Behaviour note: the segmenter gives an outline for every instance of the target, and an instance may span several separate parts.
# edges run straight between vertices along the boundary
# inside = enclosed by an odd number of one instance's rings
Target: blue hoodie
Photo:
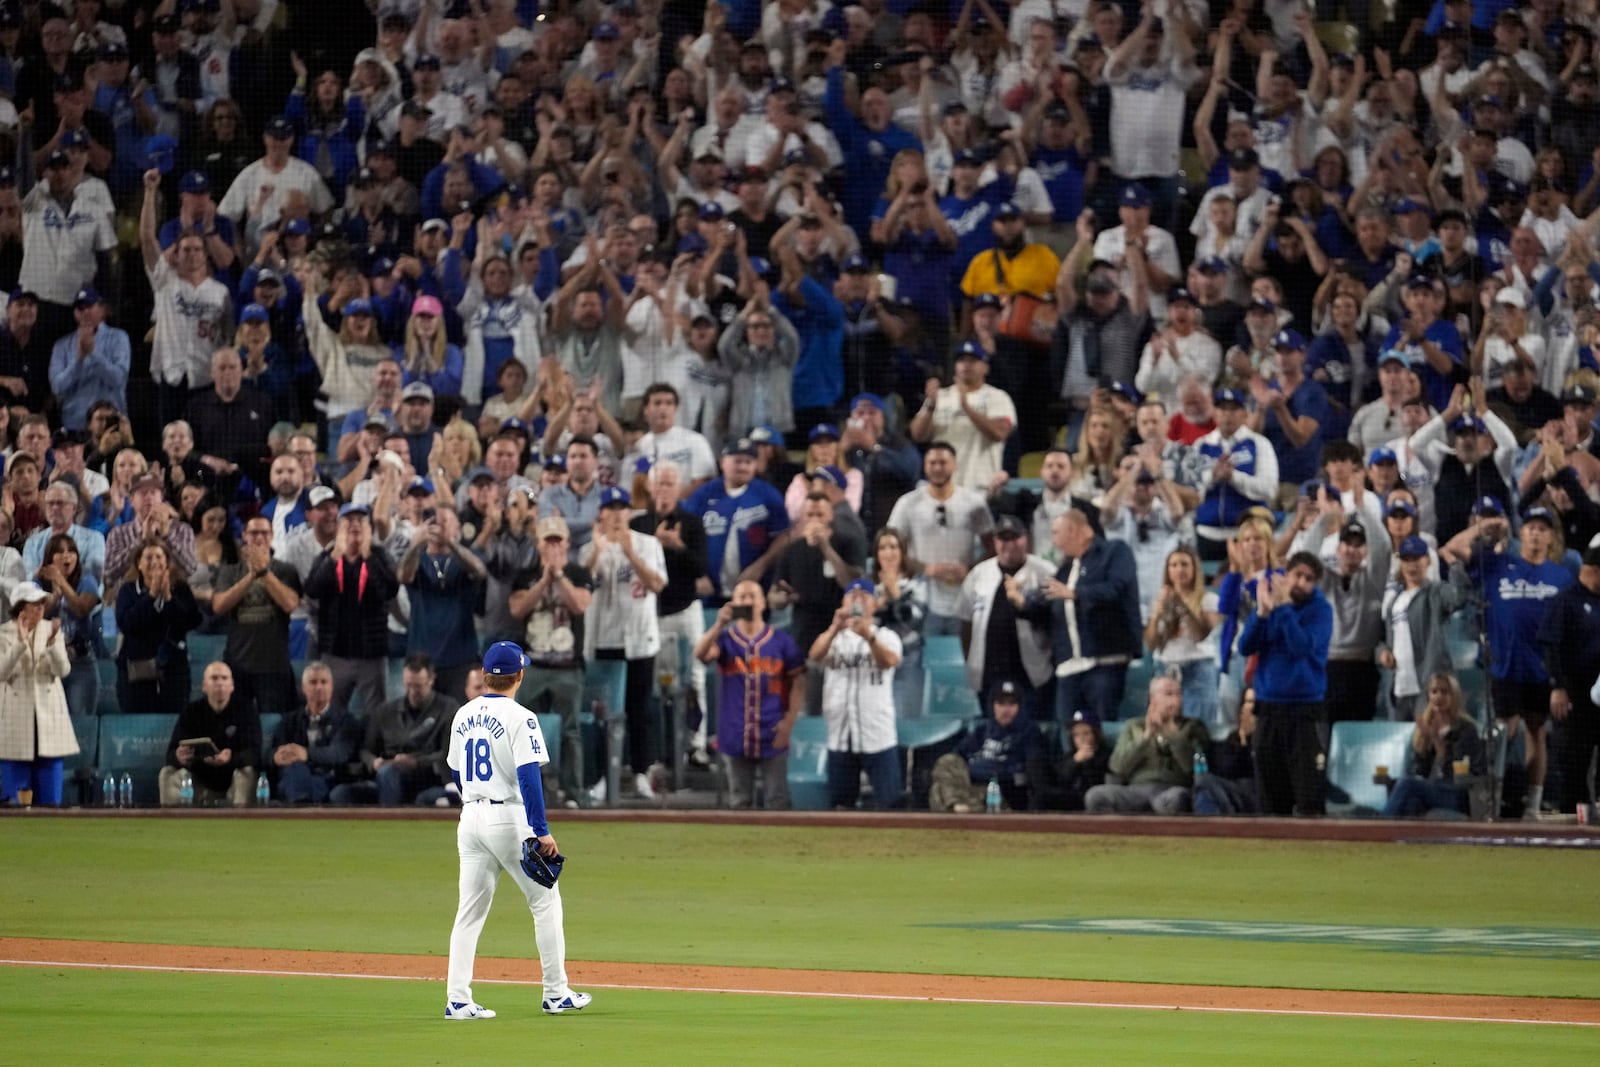
[[[1333,610],[1318,588],[1304,604],[1290,603],[1277,607],[1265,617],[1253,612],[1246,622],[1239,643],[1239,653],[1246,655],[1259,654],[1254,680],[1257,701],[1265,703],[1307,703],[1325,700],[1327,685],[1326,666],[1333,625]]]

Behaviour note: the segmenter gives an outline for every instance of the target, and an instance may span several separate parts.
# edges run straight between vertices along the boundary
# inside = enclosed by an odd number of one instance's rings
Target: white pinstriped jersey
[[[517,777],[517,767],[527,764],[549,763],[549,753],[536,716],[508,696],[486,693],[462,706],[455,715],[447,741],[447,765],[459,778],[463,803],[481,800],[497,801],[522,807],[522,795]]]

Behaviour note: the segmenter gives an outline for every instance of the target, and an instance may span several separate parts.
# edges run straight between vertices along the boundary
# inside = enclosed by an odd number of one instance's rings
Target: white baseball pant
[[[471,982],[477,943],[491,906],[501,870],[509,874],[525,898],[536,925],[535,936],[541,967],[545,999],[559,999],[569,992],[566,973],[562,902],[558,886],[546,889],[526,876],[520,865],[522,840],[530,834],[522,809],[515,805],[477,801],[464,805],[458,829],[458,849],[460,860],[459,905],[451,935],[447,1001],[455,1003],[472,1002]]]

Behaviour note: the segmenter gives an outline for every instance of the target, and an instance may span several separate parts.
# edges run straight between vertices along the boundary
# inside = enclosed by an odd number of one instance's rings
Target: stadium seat
[[[99,721],[97,715],[71,715],[79,752],[63,761],[63,804],[71,804],[92,805],[96,802],[98,786],[93,773],[96,767],[99,729]]]
[[[1456,676],[1462,691],[1464,711],[1481,727],[1486,724],[1488,716],[1487,701],[1487,672],[1481,668],[1475,667],[1456,671]]]
[[[1148,658],[1133,661],[1129,664],[1123,697],[1118,710],[1118,719],[1125,720],[1142,717],[1148,705],[1148,690],[1150,682],[1157,672],[1157,665]]]
[[[158,802],[158,774],[165,762],[167,747],[178,717],[164,714],[121,714],[99,718],[98,753],[100,775],[111,773],[119,777],[125,772],[132,774],[135,806],[155,806]]]
[[[272,757],[273,751],[272,738],[283,718],[281,713],[264,713],[259,716],[261,736],[261,746],[260,761],[256,764],[257,770],[266,770],[272,766]]]
[[[1037,493],[1043,490],[1043,480],[1038,477],[1020,477],[1010,479],[1002,490],[1006,492],[1020,493],[1025,491]]]
[[[911,794],[911,806],[926,807],[933,765],[940,756],[955,750],[967,727],[967,720],[976,716],[962,717],[944,716],[915,719],[898,719],[896,725],[898,742],[905,755],[907,787]]]
[[[1111,721],[1102,723],[1102,732],[1108,751],[1114,748],[1123,725],[1123,721]]]
[[[226,645],[227,639],[225,634],[212,634],[192,633],[185,642],[187,648],[195,690],[199,690],[199,681],[206,665],[222,658]]]
[[[1390,776],[1397,779],[1402,776],[1409,761],[1410,743],[1415,727],[1410,723],[1364,722],[1338,722],[1333,724],[1326,768],[1328,784],[1328,814],[1344,816],[1373,816],[1379,813],[1388,799],[1387,787],[1373,781],[1376,766],[1386,766]]]
[[[541,732],[548,747],[549,765],[553,770],[559,768],[561,727],[561,718],[559,713],[552,712],[536,715]]]
[[[95,711],[100,715],[116,714],[121,711],[118,701],[116,688],[117,668],[115,661],[107,659],[100,659],[95,662],[99,685]]]
[[[580,706],[583,712],[590,712],[597,702],[607,714],[624,712],[626,700],[626,662],[618,660],[591,660],[586,664],[583,693]]]
[[[925,666],[922,713],[923,718],[938,718],[945,717],[968,718],[981,714],[978,697],[967,682],[965,668],[963,664],[946,664],[935,666]]]
[[[802,716],[796,722],[792,735],[787,765],[787,779],[793,810],[826,810],[830,807],[826,771],[826,721],[821,716]]]
[[[923,667],[938,665],[964,665],[965,659],[959,635],[933,635],[924,638],[923,651]]]
[[[1477,667],[1479,660],[1478,621],[1476,609],[1464,609],[1451,615],[1446,622],[1445,640],[1455,671],[1464,671]]]

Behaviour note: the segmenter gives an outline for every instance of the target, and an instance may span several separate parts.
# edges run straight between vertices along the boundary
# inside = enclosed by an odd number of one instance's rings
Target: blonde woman
[[[303,302],[303,316],[308,346],[323,378],[322,390],[327,396],[327,413],[330,426],[340,426],[350,412],[365,409],[371,396],[374,368],[381,362],[393,359],[393,354],[380,338],[371,302],[362,294],[358,279],[348,279],[338,289],[323,297],[310,297]],[[342,317],[337,333],[330,328],[325,317],[327,307],[338,309]]]
[[[133,518],[131,487],[135,479],[146,472],[149,463],[137,449],[130,446],[118,451],[110,464],[110,475],[108,490],[91,502],[85,526],[108,537],[112,529]]]
[[[1143,637],[1156,663],[1179,673],[1183,689],[1183,714],[1209,723],[1220,721],[1219,676],[1215,642],[1209,639],[1222,619],[1218,609],[1218,594],[1205,588],[1201,563],[1194,550],[1185,546],[1173,550],[1166,559],[1162,585],[1157,595]]]
[[[8,599],[14,618],[0,626],[0,801],[16,805],[22,792],[31,793],[32,803],[59,807],[62,797],[64,758],[79,752],[62,681],[71,669],[60,621],[43,619],[50,594],[33,581],[18,582]]]
[[[1428,677],[1427,702],[1416,721],[1407,774],[1394,783],[1382,816],[1392,818],[1420,817],[1437,808],[1469,815],[1469,786],[1458,778],[1483,776],[1486,771],[1485,749],[1476,724],[1465,713],[1461,688],[1453,672],[1439,671]]]
[[[880,244],[890,244],[890,211],[898,206],[902,210],[914,198],[921,198],[928,189],[930,180],[923,154],[919,150],[907,148],[897,152],[892,161],[885,188],[872,212],[871,233],[872,240]]]
[[[1235,721],[1229,710],[1237,707],[1237,695],[1243,692],[1245,657],[1236,655],[1236,644],[1245,621],[1257,608],[1256,584],[1269,570],[1281,567],[1281,560],[1275,543],[1273,523],[1265,509],[1251,509],[1241,521],[1235,538],[1228,543],[1229,569],[1219,584],[1217,609],[1220,615],[1219,650],[1220,670],[1226,680],[1222,688],[1225,721]]]
[[[812,428],[809,434],[809,443],[802,470],[793,477],[785,495],[785,505],[792,522],[799,523],[810,488],[810,473],[823,466],[834,466],[844,472],[846,479],[846,497],[852,509],[859,513],[864,483],[861,472],[850,467],[846,455],[840,446],[838,427],[828,423],[822,423]]]
[[[481,462],[483,453],[482,444],[477,431],[471,424],[458,416],[447,423],[441,432],[443,444],[437,463],[446,473],[449,484],[454,485],[469,471]]]
[[[1089,413],[1084,424],[1074,461],[1075,477],[1070,487],[1072,495],[1087,499],[1099,506],[1106,492],[1117,480],[1122,457],[1126,427],[1118,415],[1108,408],[1096,408]]]
[[[443,311],[441,301],[424,293],[415,299],[407,325],[403,344],[396,347],[396,355],[402,364],[404,385],[421,380],[432,387],[437,397],[461,395],[464,371],[464,356],[461,349],[448,341],[442,319]]]

